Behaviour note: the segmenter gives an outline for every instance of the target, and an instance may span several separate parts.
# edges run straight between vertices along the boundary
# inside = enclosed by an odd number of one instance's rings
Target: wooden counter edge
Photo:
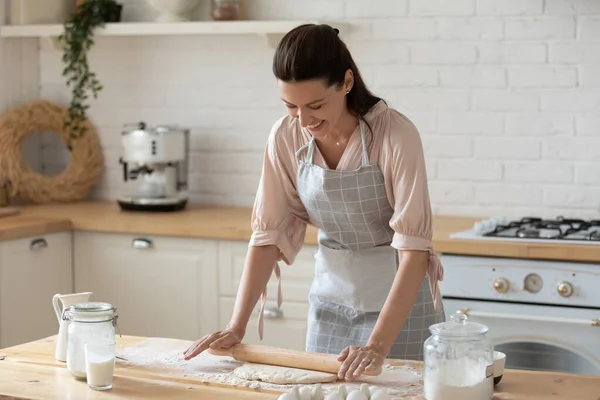
[[[26,237],[63,232],[72,231],[74,227],[73,222],[68,219],[57,219],[37,217],[31,217],[25,220],[17,216],[13,216],[9,217],[0,218],[0,241],[14,240]],[[17,221],[9,221],[10,218],[20,219]]]
[[[116,203],[105,201],[91,201],[71,204],[29,205],[21,207],[21,215],[0,218],[0,240],[5,240],[69,230],[136,235],[161,236],[213,240],[234,240],[249,241],[252,232],[250,222],[252,209],[248,207],[226,206],[212,206],[196,204],[189,205],[186,210],[175,213],[156,213],[122,212]],[[563,261],[600,262],[600,245],[571,244],[533,243],[463,239],[454,239],[449,236],[453,233],[470,229],[474,222],[483,218],[460,216],[436,215],[433,218],[433,249],[439,254],[449,254]],[[311,245],[317,244],[317,229],[309,225],[304,244]]]

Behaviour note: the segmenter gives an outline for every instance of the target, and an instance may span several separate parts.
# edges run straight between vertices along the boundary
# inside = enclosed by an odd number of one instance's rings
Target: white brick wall
[[[496,214],[518,217],[526,215],[597,217],[600,204],[600,2],[593,0],[309,0],[297,2],[274,0],[247,0],[249,19],[319,19],[344,20],[354,26],[345,38],[370,87],[392,105],[411,117],[422,132],[433,204],[435,212],[485,216]],[[270,70],[272,51],[260,37],[199,37],[99,38],[91,58],[93,67],[106,87],[90,111],[105,148],[108,169],[94,196],[113,199],[122,188],[118,157],[119,134],[122,124],[144,120],[151,124],[176,123],[192,128],[191,187],[195,201],[251,206],[261,167],[263,147],[271,125],[285,110],[278,100],[277,87]],[[69,99],[61,75],[60,52],[41,42],[41,95],[64,103]],[[125,20],[151,20],[155,12],[142,0],[126,0]],[[45,145],[47,167],[59,168],[66,156],[50,144]],[[198,18],[207,19],[207,7],[198,10]]]

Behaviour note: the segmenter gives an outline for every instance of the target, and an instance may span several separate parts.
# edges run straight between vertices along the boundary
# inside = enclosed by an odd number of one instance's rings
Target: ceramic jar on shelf
[[[153,8],[161,13],[156,19],[157,22],[175,22],[190,21],[193,19],[191,13],[199,4],[200,0],[148,0],[148,2]]]
[[[241,19],[240,14],[240,0],[212,0],[212,19],[216,21],[228,21],[237,20]]]

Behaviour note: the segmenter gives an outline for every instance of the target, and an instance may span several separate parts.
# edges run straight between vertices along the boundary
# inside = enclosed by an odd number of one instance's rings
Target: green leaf
[[[87,53],[95,44],[93,36],[95,29],[105,26],[105,16],[113,14],[118,7],[116,0],[94,0],[83,2],[79,7],[77,12],[72,14],[64,24],[64,32],[57,38],[64,44],[62,60],[65,65],[62,75],[66,77],[66,85],[71,88],[72,96],[68,111],[68,118],[64,123],[65,129],[69,130],[69,136],[73,138],[81,137],[87,129],[81,125],[86,119],[86,111],[90,106],[86,103],[90,98],[89,93],[96,99],[98,94],[103,88],[95,73],[90,70],[88,62]]]

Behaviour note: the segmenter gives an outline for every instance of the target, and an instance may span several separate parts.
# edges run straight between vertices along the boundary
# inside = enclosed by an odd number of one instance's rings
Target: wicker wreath
[[[7,182],[10,189],[9,197],[19,197],[34,203],[69,202],[83,199],[94,185],[99,181],[104,168],[104,160],[99,140],[95,130],[87,119],[80,124],[88,130],[80,137],[73,139],[69,137],[69,133],[64,130],[63,125],[68,113],[67,109],[58,106],[46,100],[39,100],[14,107],[0,117],[0,182]],[[46,176],[33,171],[27,164],[23,158],[21,147],[25,138],[32,133],[46,131],[52,131],[58,134],[65,143],[71,150],[71,160],[66,169],[56,176]]]

